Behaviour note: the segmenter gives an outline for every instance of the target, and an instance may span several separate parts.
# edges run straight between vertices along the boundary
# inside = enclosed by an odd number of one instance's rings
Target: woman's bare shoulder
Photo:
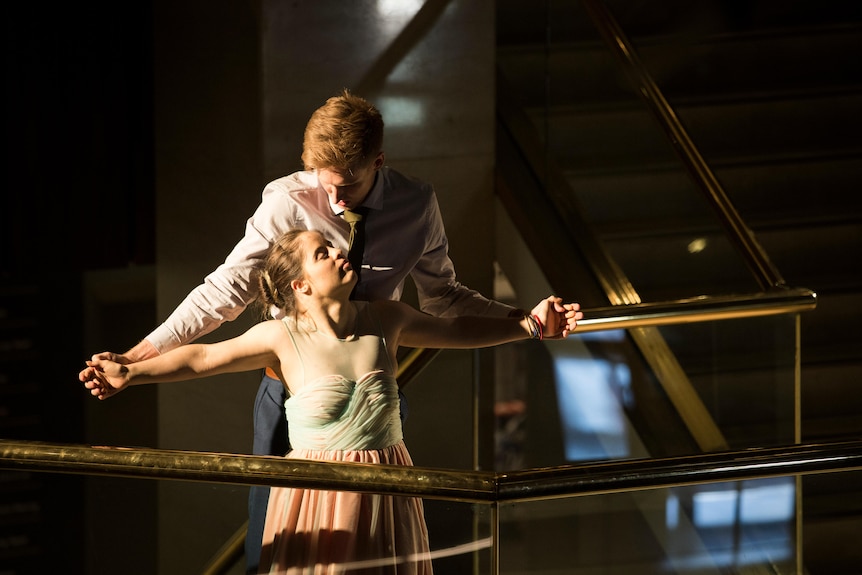
[[[246,334],[255,337],[278,337],[280,334],[287,335],[287,329],[282,320],[276,319],[271,319],[262,321],[256,324],[247,330]]]

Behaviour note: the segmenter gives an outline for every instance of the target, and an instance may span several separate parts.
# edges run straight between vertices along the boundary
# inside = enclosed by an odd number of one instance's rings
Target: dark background
[[[5,78],[5,182],[0,217],[0,438],[81,444],[85,440],[82,402],[88,399],[74,378],[89,350],[82,346],[82,281],[88,271],[154,264],[153,116],[152,21],[150,3],[94,4],[13,2],[4,6]],[[78,572],[83,564],[83,531],[80,517],[68,516],[83,511],[83,477],[0,471],[0,573]]]

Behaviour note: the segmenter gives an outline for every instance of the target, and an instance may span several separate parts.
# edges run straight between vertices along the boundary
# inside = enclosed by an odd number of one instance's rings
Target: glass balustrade
[[[348,489],[387,493],[423,493],[431,559],[436,573],[510,574],[747,573],[768,569],[770,573],[792,575],[804,573],[803,534],[824,537],[816,515],[806,518],[808,500],[836,498],[833,489],[838,483],[854,485],[862,479],[861,442],[792,446],[727,452],[714,455],[627,461],[607,464],[578,464],[505,474],[416,468],[414,474],[358,473]],[[59,481],[85,481],[83,501],[55,500],[56,509],[31,508],[24,497],[0,507],[5,515],[50,513],[59,518],[51,534],[26,540],[7,535],[0,553],[9,572],[29,572],[28,557],[68,531],[84,535],[86,573],[243,573],[242,558],[234,552],[232,562],[213,568],[227,541],[236,548],[236,515],[241,513],[247,487],[231,483],[235,462],[252,470],[254,462],[227,455],[166,452],[63,446],[2,440],[2,479],[7,491],[34,475]],[[301,466],[277,478],[279,486],[289,483],[345,486],[341,466],[307,474]],[[833,534],[838,545],[849,541],[862,513],[858,503],[837,500],[817,502],[815,513],[829,505],[841,507],[849,532]],[[181,532],[183,546],[165,545],[163,520],[156,509],[167,504],[178,508],[180,521],[170,532]],[[832,565],[842,573],[854,568],[839,554]],[[180,485],[181,499],[166,497],[166,487]]]
[[[610,574],[692,574],[757,572],[768,567],[771,573],[798,574],[799,550],[797,536],[800,511],[797,506],[798,483],[793,476],[655,489],[622,493],[505,504],[499,508],[500,574],[563,573],[574,575]]]
[[[798,432],[796,316],[792,314],[654,327],[637,341],[626,330],[611,330],[572,336],[568,340],[537,345],[530,341],[497,350],[497,386],[495,443],[497,470],[502,471],[576,462],[682,455],[701,452],[699,438],[704,437],[723,443],[722,448],[742,449],[794,443]],[[660,356],[647,361],[643,349],[653,352],[651,337],[660,342]]]

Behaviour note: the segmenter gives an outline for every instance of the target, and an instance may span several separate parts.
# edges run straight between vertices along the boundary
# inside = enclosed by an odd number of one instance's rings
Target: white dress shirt
[[[436,316],[459,315],[507,315],[513,308],[487,298],[457,282],[453,264],[448,255],[448,242],[435,194],[431,185],[404,175],[386,166],[379,170],[374,186],[362,205],[369,209],[365,223],[366,239],[362,270],[354,297],[361,300],[400,299],[406,275],[411,275],[416,286],[421,310]],[[244,236],[219,267],[206,277],[203,283],[192,291],[167,319],[146,338],[161,353],[190,342],[212,331],[224,322],[235,319],[258,295],[257,277],[267,250],[280,236],[292,229],[310,229],[319,231],[346,254],[349,226],[340,216],[341,208],[330,203],[314,172],[302,171],[273,181],[264,188],[261,203],[247,223]]]

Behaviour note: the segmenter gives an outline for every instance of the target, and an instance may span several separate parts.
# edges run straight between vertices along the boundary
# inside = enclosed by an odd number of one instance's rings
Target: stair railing
[[[651,76],[642,63],[633,45],[616,20],[601,0],[580,0],[607,46],[616,57],[625,72],[633,83],[636,90],[665,132],[678,155],[688,170],[690,176],[702,191],[715,210],[720,220],[763,290],[785,287],[784,280],[733,205],[714,173],[707,164],[674,111]]]

